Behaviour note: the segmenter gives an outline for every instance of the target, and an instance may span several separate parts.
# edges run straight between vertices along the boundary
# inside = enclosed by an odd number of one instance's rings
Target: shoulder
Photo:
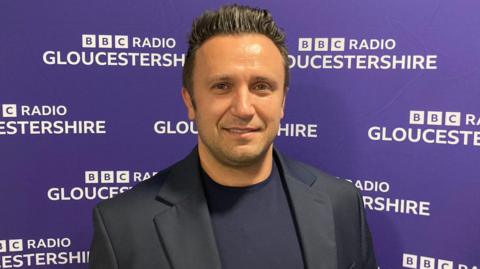
[[[329,197],[329,198],[333,204],[345,204],[343,203],[357,204],[360,194],[357,188],[352,183],[342,179],[340,179],[325,172],[308,164],[295,160],[283,157],[283,163],[285,166],[285,171],[291,175],[295,179],[308,186],[311,191],[321,193]]]
[[[127,191],[119,194],[109,199],[100,202],[95,206],[101,213],[117,217],[122,215],[126,216],[131,215],[136,215],[142,212],[151,210],[159,204],[156,197],[166,179],[175,165],[173,165],[163,170],[146,180],[137,184]]]
[[[341,179],[340,179],[321,170],[308,164],[292,159],[286,157],[282,157],[283,160],[282,163],[285,167],[285,171],[299,180],[303,183],[307,185],[316,189],[321,188],[336,191],[340,191],[344,189],[350,189],[357,190],[351,182]]]
[[[101,211],[110,212],[109,214],[115,217],[131,216],[136,217],[141,215],[144,216],[158,213],[171,206],[171,202],[182,199],[186,195],[190,194],[192,191],[196,190],[193,186],[198,183],[198,158],[196,148],[192,152],[183,159],[175,163],[169,167],[159,172],[154,176],[138,184],[131,189],[110,199],[100,202],[96,208]]]

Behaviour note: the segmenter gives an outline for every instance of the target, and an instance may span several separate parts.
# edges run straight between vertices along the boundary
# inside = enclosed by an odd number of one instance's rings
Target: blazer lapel
[[[312,190],[311,186],[315,183],[315,179],[312,174],[310,179],[298,178],[293,171],[290,170],[286,160],[275,151],[275,155],[280,165],[280,170],[283,174],[288,195],[290,199],[294,217],[296,222],[305,262],[306,268],[311,269],[332,269],[337,268],[337,257],[333,213],[330,201],[326,194]]]
[[[158,231],[161,243],[167,254],[169,261],[174,269],[220,269],[221,265],[209,214],[208,207],[201,182],[198,157],[196,148],[187,158],[175,166],[171,171],[159,193],[156,198],[167,205],[164,210],[155,215],[154,222]]]
[[[165,249],[171,266],[175,269],[221,269],[221,264],[206,200],[201,182],[197,150],[195,149],[187,158],[172,168],[157,196],[158,200],[165,204],[164,208],[154,216],[154,222],[159,234],[161,244]],[[311,269],[330,269],[337,268],[337,260],[333,214],[330,201],[326,194],[312,190],[311,186],[315,183],[315,178],[307,179],[298,177],[293,170],[289,169],[288,162],[275,150],[275,158],[284,181],[291,204],[297,228],[305,262],[306,268]]]

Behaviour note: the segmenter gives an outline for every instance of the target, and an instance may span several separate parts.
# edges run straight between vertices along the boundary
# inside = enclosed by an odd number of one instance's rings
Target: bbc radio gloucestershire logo
[[[68,118],[68,108],[64,105],[35,105],[13,104],[0,104],[1,109],[0,122],[0,136],[4,135],[8,136],[17,135],[88,135],[107,134],[106,121],[102,120],[73,120]]]
[[[469,265],[457,262],[450,260],[439,258],[430,257],[404,253],[402,261],[402,267],[412,269],[478,269],[478,266],[474,265]]]
[[[410,126],[408,127],[402,126],[390,127],[378,125],[372,126],[368,129],[368,138],[372,141],[378,142],[401,143],[415,143],[430,144],[452,146],[480,147],[480,115],[476,115],[472,113],[466,113],[455,111],[446,111],[432,110],[428,111],[422,110],[410,110],[407,118]]]
[[[171,68],[182,67],[185,61],[185,54],[176,52],[176,40],[171,37],[145,37],[131,36],[120,34],[83,34],[79,37],[72,38],[72,42],[77,41],[80,48],[69,50],[57,50],[53,49],[44,51],[42,58],[43,63],[47,65],[85,66],[127,67],[125,66],[164,68]]]
[[[66,265],[77,264],[88,264],[89,258],[89,250],[78,250],[74,245],[71,239],[67,237],[59,237],[57,238],[21,239],[0,239],[0,268],[26,268],[28,267],[37,268],[45,266],[52,267],[58,267],[62,268]]]
[[[431,217],[431,205],[430,201],[418,200],[410,198],[401,197],[397,197],[391,194],[393,187],[391,180],[381,179],[373,179],[369,178],[361,179],[353,179],[337,177],[337,179],[349,181],[358,189],[363,192],[362,193],[363,202],[365,209],[372,211],[385,212],[389,214],[409,215],[413,215],[421,217]]]
[[[199,133],[193,121],[177,121],[163,120],[159,120],[154,123],[153,129],[156,134],[161,135],[194,135]],[[278,132],[278,136],[288,137],[309,138],[318,138],[318,124],[310,123],[281,123]]]
[[[360,39],[341,37],[299,37],[297,52],[288,56],[290,68],[334,70],[345,69],[368,70],[433,70],[438,69],[438,55],[434,54],[427,54],[423,51],[413,54],[401,54],[396,52],[399,46],[396,40],[392,38],[382,38]]]
[[[71,187],[58,186],[50,187],[47,191],[47,198],[51,201],[70,201],[93,200],[103,200],[111,198],[132,188],[134,184],[148,179],[156,174],[156,172],[144,172],[124,170],[89,170],[87,171],[83,171],[83,175],[78,178],[84,181],[82,185]]]

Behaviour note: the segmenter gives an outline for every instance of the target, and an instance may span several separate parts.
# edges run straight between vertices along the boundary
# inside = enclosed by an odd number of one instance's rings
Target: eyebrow
[[[255,76],[253,80],[256,81],[264,81],[272,83],[275,83],[275,80],[268,77],[260,76]]]
[[[235,80],[232,76],[223,74],[219,75],[215,75],[208,79],[206,83],[210,84],[216,81],[231,81]],[[268,82],[274,84],[276,84],[276,82],[274,79],[264,76],[257,76],[253,77],[252,81],[263,81]]]
[[[207,82],[209,84],[210,84],[217,81],[231,81],[234,79],[231,76],[227,75],[214,75],[214,76],[208,79]]]

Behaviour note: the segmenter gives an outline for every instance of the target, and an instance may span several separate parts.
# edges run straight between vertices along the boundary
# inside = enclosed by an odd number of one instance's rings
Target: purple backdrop
[[[478,64],[480,60],[480,4],[475,1],[343,1],[323,0],[265,4],[260,1],[241,1],[247,4],[268,8],[286,32],[291,62],[291,85],[287,99],[286,115],[276,145],[285,154],[313,165],[343,180],[349,180],[362,190],[379,264],[382,269],[407,268],[441,268],[476,269],[480,264],[480,207],[478,169],[480,138],[480,74]],[[185,38],[193,18],[204,10],[217,8],[223,1],[144,1],[1,1],[0,6],[0,151],[0,268],[25,268],[46,265],[50,268],[87,268],[88,250],[92,234],[91,209],[98,202],[125,190],[186,155],[196,143],[195,129],[188,121],[180,96],[180,77],[186,45]]]

